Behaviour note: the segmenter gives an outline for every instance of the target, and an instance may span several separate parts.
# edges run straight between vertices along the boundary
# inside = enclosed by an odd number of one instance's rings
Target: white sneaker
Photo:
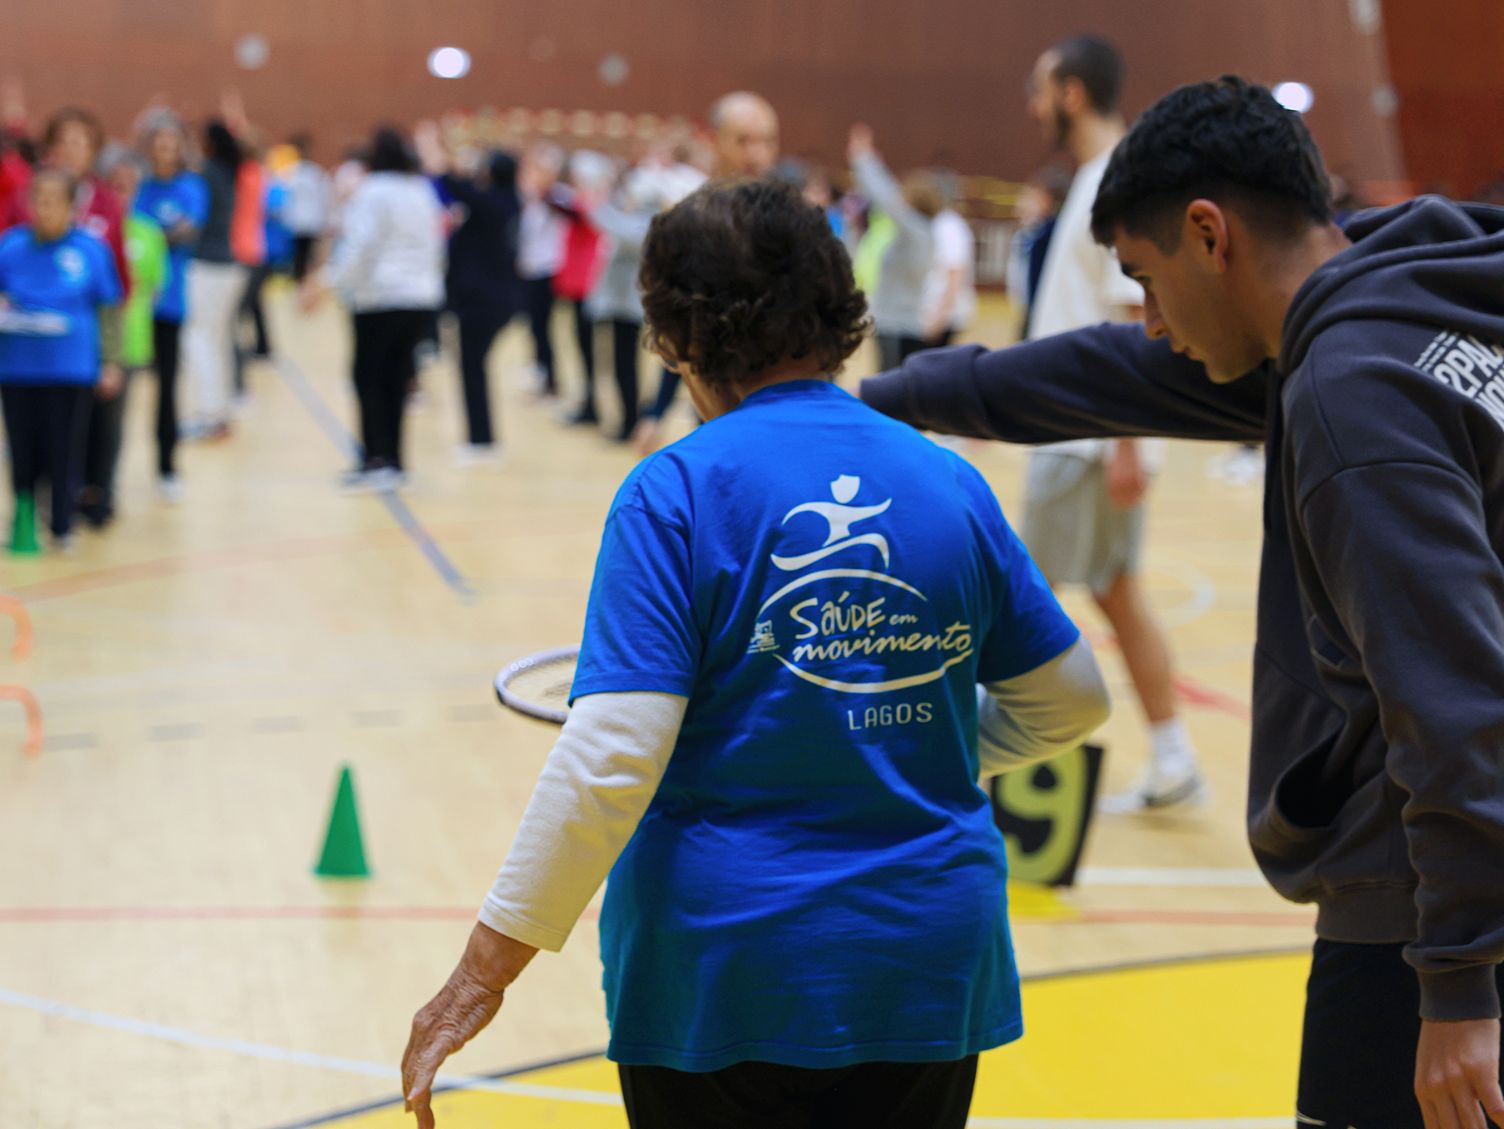
[[[75,532],[71,531],[60,536],[54,534],[49,536],[50,547],[53,552],[65,555],[74,555],[78,549],[78,538]]]
[[[1127,791],[1102,797],[1098,802],[1097,810],[1104,814],[1133,814],[1176,807],[1193,808],[1204,806],[1210,800],[1211,790],[1199,768],[1192,762],[1167,769],[1153,762]]]
[[[339,486],[343,493],[356,494],[390,492],[407,485],[407,477],[405,473],[393,467],[382,467],[370,469],[357,469],[346,472],[340,476]]]
[[[498,444],[465,444],[455,449],[453,460],[457,468],[493,467],[501,465],[505,459],[504,449]]]
[[[158,482],[158,495],[164,501],[175,505],[183,502],[185,495],[185,489],[180,478],[175,475],[167,475],[160,478]]]

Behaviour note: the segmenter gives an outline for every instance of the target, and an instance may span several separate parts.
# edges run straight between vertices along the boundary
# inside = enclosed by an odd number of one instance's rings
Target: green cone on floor
[[[35,522],[35,501],[31,493],[23,493],[16,495],[10,543],[10,552],[15,555],[36,555],[40,553],[41,547],[38,541]]]
[[[370,872],[366,862],[351,769],[347,764],[342,768],[320,859],[314,872],[321,877],[368,877]]]

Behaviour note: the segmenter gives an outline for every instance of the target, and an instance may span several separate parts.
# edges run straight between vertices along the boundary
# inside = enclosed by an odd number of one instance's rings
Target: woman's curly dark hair
[[[643,249],[640,277],[650,347],[670,362],[687,363],[704,384],[739,385],[786,362],[814,358],[824,371],[835,374],[871,329],[865,298],[855,283],[850,259],[821,209],[805,201],[794,187],[768,178],[709,183],[652,221]]]

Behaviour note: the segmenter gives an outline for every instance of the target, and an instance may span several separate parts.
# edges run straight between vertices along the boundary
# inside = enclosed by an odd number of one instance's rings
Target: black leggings
[[[362,467],[367,470],[388,467],[401,469],[401,432],[408,385],[415,375],[414,351],[431,319],[433,311],[409,309],[361,312],[353,314],[354,336],[353,378],[359,406],[361,439],[364,450]]]
[[[630,437],[638,421],[639,378],[638,374],[639,342],[642,326],[640,322],[616,319],[611,320],[614,376],[622,406],[622,418],[619,438],[624,439]]]
[[[175,475],[175,452],[178,440],[177,393],[181,323],[159,320],[153,321],[154,365],[158,378],[158,390],[156,420],[156,436],[158,448],[158,471],[160,476],[169,477]]]
[[[535,348],[537,364],[543,372],[546,387],[549,392],[556,391],[554,367],[554,356],[550,334],[550,320],[554,302],[553,281],[551,277],[523,280],[524,299]]]
[[[1336,1129],[1422,1129],[1423,1119],[1413,1088],[1419,1032],[1419,986],[1416,973],[1403,959],[1404,944],[1353,944],[1319,940],[1315,943],[1307,994],[1299,1075],[1297,1109],[1305,1124],[1324,1124]],[[1500,990],[1504,990],[1504,968],[1495,971]]]
[[[490,446],[494,440],[486,361],[496,337],[510,319],[508,315],[486,312],[458,312],[460,365],[469,444]]]
[[[119,392],[111,398],[93,397],[88,412],[83,469],[83,487],[92,502],[108,512],[112,507],[115,477],[122,445],[123,427],[127,395],[133,373],[127,372]]]
[[[71,384],[0,384],[0,403],[10,449],[12,485],[16,495],[34,495],[41,480],[51,483],[51,532],[60,538],[71,532],[76,498],[80,485],[84,437],[90,399],[94,396],[94,387]]]
[[[595,326],[587,311],[585,299],[569,301],[573,309],[576,344],[580,354],[583,386],[582,407],[594,410],[594,375],[595,359],[594,336]]]
[[[710,1073],[688,1073],[662,1067],[622,1065],[618,1068],[630,1129],[770,1129],[964,1129],[976,1080],[977,1055],[956,1061],[932,1063],[873,1062],[832,1069],[810,1069],[756,1062],[741,1063]]]

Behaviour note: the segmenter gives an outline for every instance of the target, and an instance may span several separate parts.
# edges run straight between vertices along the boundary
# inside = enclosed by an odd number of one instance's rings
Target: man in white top
[[[968,328],[976,313],[977,299],[975,284],[975,238],[966,220],[954,209],[958,195],[954,175],[946,173],[938,177],[946,198],[946,206],[932,220],[933,262],[925,283],[922,306],[925,342],[935,345],[949,345],[954,336]]]
[[[298,134],[289,141],[297,153],[299,159],[287,175],[287,201],[283,213],[285,222],[294,240],[293,276],[296,282],[302,283],[315,263],[318,242],[325,234],[329,226],[331,209],[331,185],[329,176],[323,168],[310,159],[311,140],[307,134]]]
[[[1103,799],[1103,811],[1128,812],[1205,802],[1207,791],[1194,748],[1179,716],[1168,641],[1145,599],[1138,577],[1146,495],[1157,450],[1136,440],[1082,440],[1042,447],[1030,457],[1022,537],[1051,585],[1086,584],[1114,632],[1150,729],[1151,760],[1130,791]],[[1030,324],[1031,339],[1108,321],[1136,320],[1142,314],[1143,294],[1139,285],[1123,275],[1113,254],[1091,238],[1090,210],[1111,153],[1126,131],[1118,106],[1124,66],[1116,48],[1098,35],[1076,35],[1041,54],[1030,80],[1029,108],[1051,143],[1067,149],[1079,165],[1047,251]]]

